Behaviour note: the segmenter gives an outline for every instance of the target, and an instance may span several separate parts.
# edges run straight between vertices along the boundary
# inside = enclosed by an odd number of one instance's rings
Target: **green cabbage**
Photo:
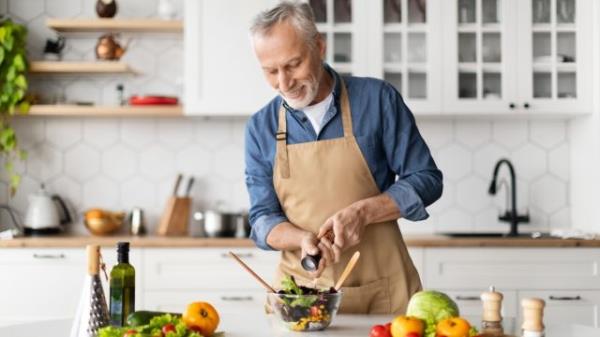
[[[459,316],[459,310],[457,304],[447,295],[438,291],[426,290],[415,293],[411,298],[408,304],[406,315],[416,317],[424,321],[426,325],[425,332],[425,337],[435,337],[436,331],[436,327],[438,322],[447,318],[455,317]]]

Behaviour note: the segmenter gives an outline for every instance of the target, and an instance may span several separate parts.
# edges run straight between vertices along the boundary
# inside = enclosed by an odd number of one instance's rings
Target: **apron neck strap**
[[[340,102],[342,118],[343,130],[345,137],[352,136],[353,134],[351,112],[351,110],[346,87],[344,81],[340,78],[340,84],[341,89]],[[278,118],[278,130],[276,136],[277,142],[281,141],[286,142],[287,127],[286,114],[286,110],[282,102],[279,109]]]

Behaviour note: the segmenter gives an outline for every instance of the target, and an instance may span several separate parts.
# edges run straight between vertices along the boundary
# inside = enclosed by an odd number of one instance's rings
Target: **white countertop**
[[[218,331],[223,331],[226,337],[263,337],[267,336],[284,337],[367,337],[372,326],[376,324],[382,324],[390,320],[392,316],[342,315],[338,315],[327,330],[315,332],[291,332],[278,325],[273,316],[253,314],[237,315],[229,315],[222,318]],[[0,327],[0,336],[23,337],[41,336],[46,337],[68,337],[71,325],[71,320],[52,320],[4,327]],[[565,326],[554,326],[549,322],[546,331],[546,337],[600,337],[600,328],[595,328],[575,325]]]

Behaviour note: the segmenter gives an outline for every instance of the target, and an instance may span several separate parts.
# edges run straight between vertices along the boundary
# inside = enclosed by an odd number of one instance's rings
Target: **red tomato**
[[[369,337],[392,337],[390,331],[386,326],[382,325],[377,325],[373,326],[370,332]]]
[[[168,332],[174,332],[176,331],[175,327],[172,323],[168,323],[164,325],[161,330],[162,330],[163,335],[167,335]]]
[[[133,336],[138,333],[137,332],[136,330],[130,329],[131,330],[127,330],[123,336],[124,337],[128,337]]]

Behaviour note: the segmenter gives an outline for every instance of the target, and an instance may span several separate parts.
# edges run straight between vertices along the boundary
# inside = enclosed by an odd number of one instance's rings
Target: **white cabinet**
[[[257,111],[277,94],[266,82],[252,48],[249,35],[249,30],[252,18],[261,11],[275,5],[277,0],[222,0],[218,1],[200,0],[186,0],[184,4],[184,107],[186,115],[248,115]]]
[[[46,248],[42,249],[0,249],[0,302],[0,325],[38,320],[72,318],[75,314],[78,305],[87,271],[87,261],[85,248]],[[116,260],[116,252],[103,247],[102,253],[106,263],[108,272]],[[132,265],[141,265],[139,255],[135,249],[130,253]],[[136,299],[141,299],[141,283],[138,277]],[[100,274],[105,286],[105,295],[108,296],[108,288],[103,275]],[[141,301],[136,303],[142,305]]]
[[[545,291],[519,291],[519,303],[522,298],[534,297],[541,298],[546,302],[546,306],[544,310],[544,320],[547,325],[565,324],[577,324],[596,327],[600,327],[600,291],[570,290],[571,291],[557,290],[549,290]],[[522,313],[519,305],[519,327],[522,322]]]
[[[233,314],[237,315],[252,312],[263,312],[266,301],[266,291],[262,290],[213,290],[209,291],[203,290],[196,291],[148,291],[145,293],[146,307],[148,310],[172,312],[180,313],[185,310],[186,305],[194,301],[203,301],[211,303],[217,310],[221,317],[227,317]]]
[[[594,16],[592,0],[454,0],[443,2],[443,12],[448,14],[443,22],[444,30],[444,113],[457,113],[574,114],[592,112],[593,83],[590,71],[593,67],[592,23]]]
[[[561,324],[576,323],[598,327],[600,311],[600,275],[597,270],[600,263],[600,249],[575,248],[427,248],[424,255],[426,288],[442,290],[454,298],[465,315],[481,316],[481,303],[477,297],[492,284],[504,294],[503,309],[504,316],[516,319],[516,333],[521,323],[520,299],[527,297],[539,297],[546,301],[545,319],[546,324]]]

